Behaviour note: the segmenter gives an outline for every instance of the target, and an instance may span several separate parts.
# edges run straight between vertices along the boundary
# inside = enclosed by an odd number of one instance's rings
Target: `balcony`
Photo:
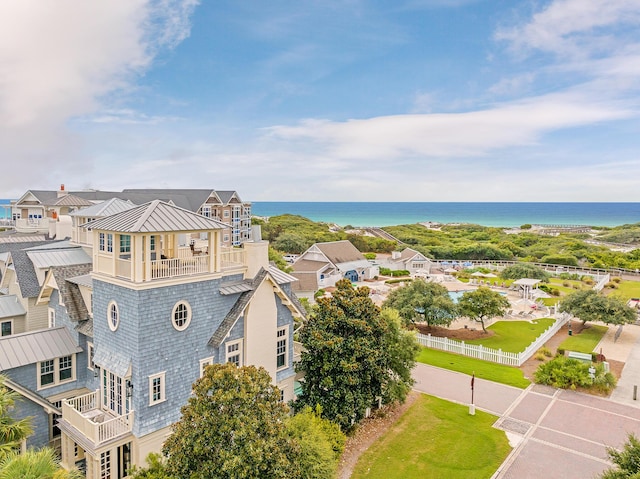
[[[245,266],[245,251],[240,249],[221,249],[219,253],[219,266],[217,266],[217,258],[211,256],[204,251],[194,253],[188,248],[180,248],[177,252],[177,257],[169,258],[159,255],[161,259],[154,259],[158,256],[154,253],[150,261],[142,261],[137,264],[133,261],[130,254],[113,256],[109,254],[100,253],[95,256],[94,271],[103,273],[123,279],[133,281],[150,281],[221,272],[229,272],[235,270],[241,271]]]
[[[17,219],[15,222],[15,228],[17,232],[22,233],[49,233],[49,218],[39,218],[37,219]]]
[[[134,415],[133,411],[123,415],[117,415],[112,412],[101,408],[100,403],[99,391],[94,392],[63,401],[62,404],[62,419],[79,432],[96,447],[109,441],[131,433],[133,424]]]

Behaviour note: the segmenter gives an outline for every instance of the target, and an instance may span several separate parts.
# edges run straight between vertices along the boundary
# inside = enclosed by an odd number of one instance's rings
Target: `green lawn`
[[[467,374],[470,376],[475,372],[476,377],[509,385],[524,389],[530,385],[530,381],[524,377],[523,372],[517,368],[480,360],[456,354],[428,348],[423,348],[418,357],[418,361],[427,364]]]
[[[623,300],[628,300],[632,298],[640,298],[640,282],[636,281],[622,281],[618,284],[618,288],[609,294],[622,298]]]
[[[495,332],[494,335],[485,339],[469,340],[465,342],[469,344],[481,344],[487,347],[515,353],[523,351],[545,330],[556,321],[551,318],[540,318],[531,322],[525,321],[498,321],[486,329]]]
[[[579,333],[569,337],[559,345],[559,348],[569,351],[575,351],[585,353],[591,353],[597,345],[608,329],[607,326],[587,324],[585,329],[584,329]]]
[[[487,413],[477,410],[474,416],[469,415],[467,406],[451,403],[441,399],[422,394],[400,419],[360,457],[351,478],[392,479],[485,479],[491,477],[511,450],[505,433],[491,427],[497,418]]]

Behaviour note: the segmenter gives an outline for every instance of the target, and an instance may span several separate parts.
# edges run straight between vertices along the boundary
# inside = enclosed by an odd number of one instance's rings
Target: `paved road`
[[[476,379],[475,396],[476,407],[500,416],[494,426],[505,431],[514,447],[511,453],[492,478],[499,479],[579,479],[594,478],[611,465],[607,459],[606,446],[621,447],[630,432],[640,436],[640,409],[605,399],[535,384],[524,390]],[[414,369],[415,389],[422,392],[460,403],[468,403],[470,399],[470,376],[420,364]]]

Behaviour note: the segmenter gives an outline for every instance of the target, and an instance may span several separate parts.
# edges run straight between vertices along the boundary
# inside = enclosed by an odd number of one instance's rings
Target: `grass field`
[[[524,389],[530,385],[530,381],[524,377],[523,372],[517,368],[481,360],[446,352],[428,348],[423,348],[418,357],[418,361],[427,364],[467,374],[471,376],[474,372],[476,377],[518,387]]]
[[[559,348],[571,351],[575,351],[585,353],[591,353],[607,331],[607,326],[587,324],[587,327],[583,329],[580,333],[569,337],[559,345]]]
[[[531,322],[525,321],[499,321],[487,328],[495,333],[494,335],[485,339],[469,340],[465,343],[472,344],[481,344],[487,347],[515,353],[523,351],[545,330],[554,323],[554,319],[550,318],[540,318]]]
[[[497,418],[487,413],[477,410],[474,416],[469,415],[467,406],[460,405],[422,394],[394,426],[390,429],[361,456],[352,475],[352,479],[423,479],[485,479],[492,476],[511,450],[504,432],[491,427]]]
[[[618,285],[617,289],[610,293],[611,294],[626,300],[633,298],[640,298],[640,282],[636,281],[621,281]]]

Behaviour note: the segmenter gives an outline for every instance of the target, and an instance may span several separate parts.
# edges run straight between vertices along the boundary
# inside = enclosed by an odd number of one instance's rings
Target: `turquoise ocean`
[[[525,224],[614,226],[640,222],[640,203],[565,203],[447,202],[259,202],[252,202],[252,214],[265,217],[287,214],[301,215],[314,221],[333,223],[343,226],[388,226],[423,222],[456,223],[473,223],[488,226],[507,227]],[[10,212],[2,206],[9,206],[9,199],[0,199],[0,219]]]
[[[456,223],[473,223],[488,226],[504,227],[517,226],[524,224],[613,226],[640,222],[640,203],[566,203],[443,202],[252,202],[252,215],[269,217],[288,213],[303,216],[312,220],[333,223],[343,226],[388,226],[423,222]]]

